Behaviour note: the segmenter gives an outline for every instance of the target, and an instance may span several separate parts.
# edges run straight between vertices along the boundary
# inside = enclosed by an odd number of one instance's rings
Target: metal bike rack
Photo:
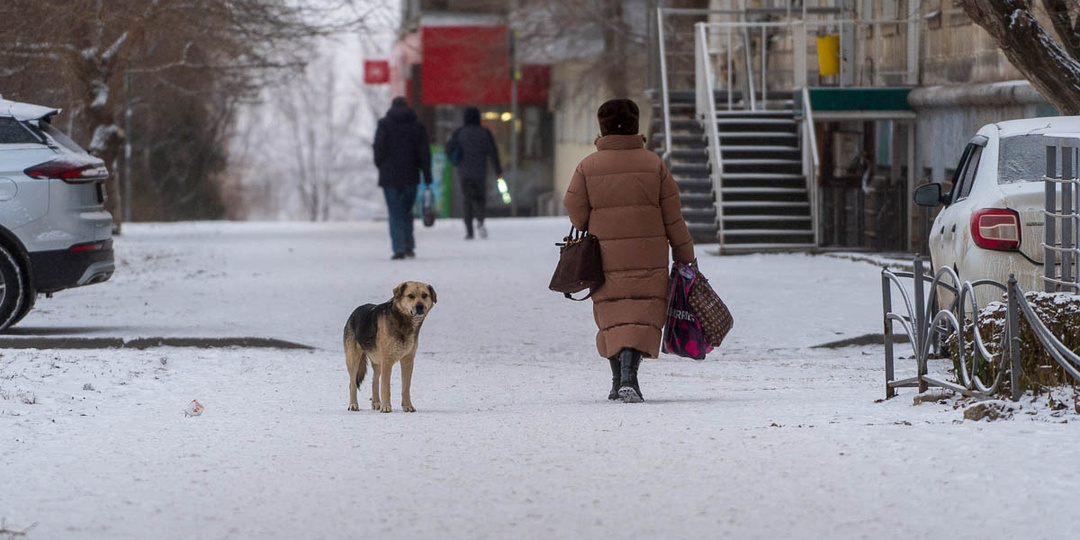
[[[968,396],[988,397],[1006,389],[1014,401],[1020,398],[1020,380],[1021,360],[1019,330],[1021,317],[1027,321],[1043,350],[1073,379],[1080,382],[1080,356],[1068,348],[1045,325],[1026,298],[1012,275],[1006,285],[990,280],[962,281],[951,267],[943,267],[933,276],[925,273],[922,258],[915,258],[913,272],[895,272],[883,267],[882,281],[885,363],[885,398],[895,397],[897,388],[916,387],[921,394],[931,387],[946,388]],[[990,354],[980,333],[979,308],[975,293],[976,287],[995,287],[1006,293],[1006,328],[997,354]],[[958,348],[960,370],[957,383],[940,380],[928,374],[928,363],[932,344],[936,338],[947,337],[955,333],[961,341]],[[917,371],[916,376],[898,380],[894,377],[895,353],[894,324],[899,324],[912,344]],[[956,297],[950,308],[933,312],[932,307],[939,287],[953,292]],[[977,375],[979,362],[989,363],[996,368],[995,379],[988,384]],[[966,340],[961,324],[972,323],[972,343],[975,349],[970,362],[965,358]],[[893,311],[893,292],[894,286],[900,293],[904,306],[903,311]],[[914,285],[910,293],[903,279],[911,279]],[[926,282],[932,287],[928,296],[925,292]],[[970,307],[970,317],[965,314],[966,307]]]
[[[885,355],[886,398],[895,397],[897,388],[917,387],[920,393],[931,387],[945,388],[969,395],[987,395],[997,391],[1002,383],[1006,359],[1004,355],[995,356],[989,353],[978,331],[979,308],[975,294],[975,287],[995,287],[1007,292],[1007,286],[990,280],[981,280],[974,282],[962,282],[952,268],[944,267],[934,275],[925,274],[923,260],[917,256],[914,262],[914,273],[897,272],[882,268],[882,289]],[[973,334],[975,350],[969,371],[964,354],[964,347],[960,347],[960,384],[940,380],[928,375],[928,362],[934,340],[954,334],[963,335],[961,322],[966,321],[965,310],[968,305],[971,309],[971,319],[976,330]],[[917,369],[916,376],[896,381],[894,370],[894,323],[900,324],[913,347]],[[977,376],[977,366],[979,361],[998,363],[998,374],[989,386]],[[953,292],[955,298],[951,308],[932,312],[939,287]],[[893,312],[892,291],[894,285],[900,291],[905,310],[901,312]],[[913,280],[913,290],[911,295],[902,279]],[[925,292],[927,282],[931,288],[928,297]]]

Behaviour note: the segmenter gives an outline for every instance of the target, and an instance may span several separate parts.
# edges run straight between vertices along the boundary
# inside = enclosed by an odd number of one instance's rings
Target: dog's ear
[[[432,302],[433,304],[437,303],[437,297],[435,289],[430,285],[428,285],[429,292],[431,296]]]
[[[394,299],[397,300],[403,296],[408,282],[403,282],[394,288],[393,293],[394,291]]]

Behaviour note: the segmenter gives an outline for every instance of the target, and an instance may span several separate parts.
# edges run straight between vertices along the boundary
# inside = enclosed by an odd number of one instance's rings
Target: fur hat
[[[597,113],[602,136],[611,135],[637,135],[639,130],[639,109],[635,102],[629,99],[612,99],[601,105]]]

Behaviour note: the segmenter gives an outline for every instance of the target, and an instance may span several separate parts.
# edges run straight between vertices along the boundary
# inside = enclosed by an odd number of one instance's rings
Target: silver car
[[[7,328],[22,319],[33,308],[37,294],[48,294],[68,288],[103,282],[110,278],[114,270],[111,215],[104,209],[104,182],[109,175],[103,161],[90,155],[50,123],[50,119],[60,113],[58,109],[5,100],[0,96],[0,330]]]

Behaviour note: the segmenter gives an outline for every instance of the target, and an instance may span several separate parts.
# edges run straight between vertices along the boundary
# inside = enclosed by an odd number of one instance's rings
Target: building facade
[[[552,191],[552,119],[548,109],[551,66],[518,61],[515,66],[515,41],[510,28],[510,10],[507,2],[470,0],[425,0],[404,2],[399,39],[394,48],[391,73],[392,93],[406,97],[427,127],[432,140],[435,175],[442,180],[440,195],[448,200],[451,215],[460,216],[463,210],[459,184],[442,150],[454,130],[463,124],[463,113],[466,107],[478,107],[481,112],[482,124],[493,132],[504,171],[507,193],[500,192],[500,183],[488,181],[488,216],[537,215],[539,196]]]

